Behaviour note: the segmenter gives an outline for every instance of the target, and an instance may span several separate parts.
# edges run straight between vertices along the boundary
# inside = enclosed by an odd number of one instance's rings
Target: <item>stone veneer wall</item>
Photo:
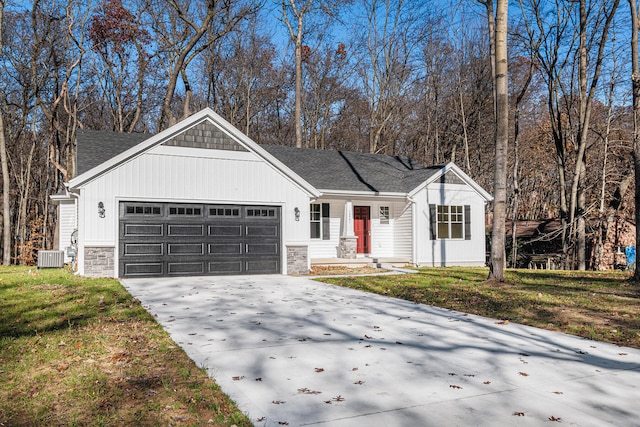
[[[339,258],[346,259],[357,259],[357,236],[341,236],[339,244]]]
[[[287,274],[309,274],[308,263],[308,246],[287,246]]]
[[[91,277],[114,277],[115,272],[114,265],[114,255],[115,247],[85,247],[84,252],[84,275]]]

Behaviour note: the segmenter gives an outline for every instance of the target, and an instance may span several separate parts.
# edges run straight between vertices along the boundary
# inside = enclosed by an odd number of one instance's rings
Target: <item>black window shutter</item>
[[[330,240],[330,207],[329,203],[322,203],[322,240]]]
[[[471,240],[471,215],[470,213],[471,209],[470,205],[464,205],[464,209],[465,233],[465,240]]]
[[[436,206],[435,204],[431,204],[429,205],[430,227],[430,240],[436,240],[436,222],[437,218],[436,213]]]

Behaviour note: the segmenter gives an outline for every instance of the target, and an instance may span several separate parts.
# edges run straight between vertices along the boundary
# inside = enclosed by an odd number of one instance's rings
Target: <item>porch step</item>
[[[379,268],[386,268],[384,269],[403,267],[411,264],[411,261],[405,258],[379,257],[380,258],[364,257],[360,257],[353,259],[331,258],[319,258],[311,259],[311,265],[342,266],[369,266]]]

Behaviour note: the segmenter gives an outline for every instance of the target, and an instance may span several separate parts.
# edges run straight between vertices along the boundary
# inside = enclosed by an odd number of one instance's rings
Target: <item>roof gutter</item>
[[[400,198],[404,199],[408,197],[407,193],[393,192],[384,192],[362,191],[335,190],[320,189],[322,196],[330,196],[371,197],[377,197]]]

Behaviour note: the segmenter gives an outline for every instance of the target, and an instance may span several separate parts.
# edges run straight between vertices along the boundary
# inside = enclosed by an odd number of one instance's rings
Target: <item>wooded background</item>
[[[156,133],[208,105],[258,143],[378,153],[407,156],[427,165],[453,161],[491,193],[493,189],[496,135],[491,42],[494,8],[492,0],[450,2],[414,0],[100,0],[93,2],[70,0],[0,1],[0,157],[3,178],[2,247],[4,263],[33,264],[36,249],[52,246],[56,217],[50,197],[75,175],[75,137],[78,129]],[[509,10],[509,130],[507,196],[508,219],[562,219],[558,235],[565,268],[601,268],[605,239],[620,218],[634,220],[633,128],[630,42],[633,25],[627,5],[615,0],[569,1],[512,0]]]

